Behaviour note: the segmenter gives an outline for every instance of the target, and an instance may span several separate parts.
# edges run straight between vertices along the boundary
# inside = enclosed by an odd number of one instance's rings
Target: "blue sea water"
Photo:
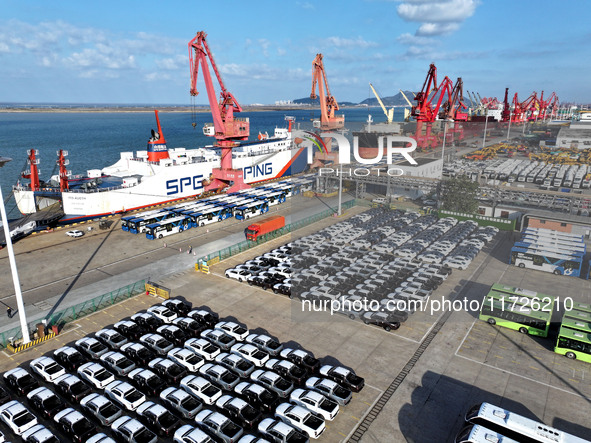
[[[47,180],[57,172],[57,150],[62,149],[68,151],[69,169],[74,174],[85,174],[88,169],[100,169],[116,162],[120,157],[120,152],[145,150],[151,129],[156,127],[154,114],[150,112],[126,113],[122,112],[62,113],[56,112],[24,113],[0,113],[0,156],[14,159],[0,169],[0,183],[10,218],[17,218],[19,214],[13,199],[8,199],[12,187],[19,179],[25,183],[29,181],[20,178],[21,171],[27,169],[27,150],[38,149],[40,180]],[[203,123],[212,121],[210,113],[195,113],[195,127],[193,127],[193,115],[189,112],[159,112],[163,134],[169,148],[181,147],[194,148],[212,144],[213,139],[202,134]],[[310,127],[311,120],[319,118],[319,110],[298,110],[245,112],[239,115],[250,119],[251,139],[255,139],[259,132],[272,134],[275,127],[286,127],[285,115],[294,116],[297,124]],[[385,118],[381,108],[348,108],[338,112],[344,114],[347,127],[358,129],[371,113],[374,122],[382,122]],[[395,120],[402,121],[403,108],[396,108]]]

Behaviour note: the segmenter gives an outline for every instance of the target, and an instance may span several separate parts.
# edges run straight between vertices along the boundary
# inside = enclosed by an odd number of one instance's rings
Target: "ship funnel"
[[[148,157],[148,161],[157,162],[163,159],[168,159],[169,157],[168,151],[165,139],[163,135],[158,115],[158,110],[155,110],[155,114],[158,128],[158,132],[151,130],[151,137],[148,142],[147,149]]]

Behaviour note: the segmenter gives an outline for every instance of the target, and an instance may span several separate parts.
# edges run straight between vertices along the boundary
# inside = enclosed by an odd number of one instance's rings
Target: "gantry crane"
[[[441,94],[447,92],[448,100],[442,106],[443,111],[440,114],[440,118],[452,122],[451,127],[447,127],[447,132],[450,142],[454,142],[456,139],[460,141],[464,139],[464,132],[463,127],[459,123],[468,119],[467,107],[463,101],[463,82],[461,77],[458,77],[456,82],[451,90],[444,85],[444,89]]]
[[[228,187],[227,192],[235,192],[249,187],[244,181],[242,169],[232,169],[232,148],[238,146],[238,141],[247,140],[249,136],[249,119],[234,118],[234,113],[242,112],[242,108],[236,99],[226,88],[206,40],[206,32],[200,31],[188,44],[190,60],[191,87],[190,92],[191,96],[196,96],[198,92],[196,87],[200,62],[202,69],[205,85],[214,123],[208,123],[204,125],[203,132],[206,136],[215,137],[214,147],[221,148],[221,167],[213,169],[212,174],[213,178],[210,183],[205,186],[205,191],[218,190]],[[217,101],[214,87],[207,61],[208,57],[221,89],[219,104]]]
[[[405,121],[409,121],[411,114],[410,110],[409,109],[405,107],[404,112],[404,119]],[[406,101],[411,109],[412,109],[413,105],[412,104],[405,94],[400,88],[399,90],[403,97]]]
[[[368,84],[376,97],[383,111],[386,116],[387,122],[389,124],[393,122],[394,112],[394,107],[393,107],[388,110],[385,106],[381,98],[371,83]]]
[[[340,109],[337,101],[335,97],[331,95],[327,79],[326,72],[323,65],[323,54],[317,54],[312,65],[312,88],[310,98],[313,99],[319,98],[321,110],[321,118],[319,123],[314,125],[322,130],[329,130],[342,129],[344,126],[344,115],[337,116],[334,112]],[[318,97],[316,94],[316,85],[318,85]]]

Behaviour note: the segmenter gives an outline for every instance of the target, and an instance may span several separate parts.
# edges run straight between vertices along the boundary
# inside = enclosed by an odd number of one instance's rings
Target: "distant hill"
[[[408,106],[408,103],[399,91],[397,94],[393,96],[381,97],[382,100],[385,106]],[[360,104],[365,104],[369,106],[379,106],[379,103],[376,97],[371,97],[361,102]],[[404,91],[404,93],[414,106],[415,103],[413,99],[415,94],[411,91]]]
[[[318,106],[320,105],[319,100],[318,98],[313,100],[309,97],[304,97],[306,98],[294,99],[293,102],[295,104],[301,104],[314,106]],[[358,104],[356,103],[344,101],[338,101],[339,106],[354,106]]]

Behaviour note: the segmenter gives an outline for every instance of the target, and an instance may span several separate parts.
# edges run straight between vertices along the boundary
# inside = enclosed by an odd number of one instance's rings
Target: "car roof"
[[[54,392],[47,388],[42,386],[42,387],[37,388],[29,393],[27,396],[28,398],[37,397],[43,400],[56,395]]]
[[[19,367],[11,369],[4,374],[4,377],[11,375],[13,375],[16,377],[21,377],[25,375],[30,375],[28,371],[23,368]]]

